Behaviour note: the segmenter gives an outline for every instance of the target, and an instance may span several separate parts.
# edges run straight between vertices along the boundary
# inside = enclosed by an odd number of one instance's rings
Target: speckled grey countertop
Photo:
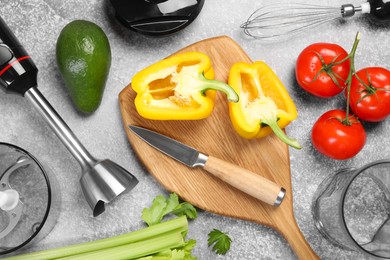
[[[193,24],[177,34],[163,38],[150,38],[128,31],[116,21],[108,0],[71,1],[51,0],[8,1],[1,0],[0,14],[27,49],[39,69],[39,88],[91,153],[99,158],[110,158],[134,174],[141,181],[133,191],[121,197],[107,209],[103,215],[93,219],[89,208],[84,199],[79,184],[80,168],[77,162],[39,116],[22,97],[0,94],[0,141],[7,142],[23,147],[37,157],[44,165],[52,170],[59,180],[63,205],[58,222],[53,230],[43,241],[25,251],[32,251],[101,238],[142,228],[141,210],[148,206],[156,195],[167,193],[140,164],[132,150],[122,125],[117,94],[131,81],[132,76],[141,69],[192,43],[214,36],[227,35],[236,40],[253,60],[264,60],[274,69],[289,91],[299,111],[299,118],[287,127],[289,135],[298,137],[304,148],[299,151],[290,149],[294,210],[297,221],[305,237],[317,254],[324,259],[365,259],[363,255],[341,249],[332,245],[320,235],[314,226],[310,208],[314,192],[322,180],[339,168],[357,167],[376,159],[388,158],[390,150],[387,139],[390,128],[390,120],[376,124],[366,124],[367,142],[363,150],[354,158],[346,161],[337,161],[326,158],[315,151],[310,140],[311,127],[317,118],[326,111],[344,106],[343,97],[337,97],[327,100],[316,98],[304,92],[297,86],[294,76],[294,63],[301,50],[309,44],[322,41],[336,43],[350,51],[357,30],[363,34],[357,53],[356,67],[379,66],[390,68],[388,63],[390,59],[388,30],[373,28],[362,20],[354,19],[342,24],[330,24],[287,41],[271,44],[263,44],[244,35],[239,25],[256,9],[267,1],[206,0],[203,10]],[[61,29],[69,22],[76,19],[86,19],[94,22],[103,28],[109,38],[112,50],[112,64],[101,107],[93,114],[85,117],[76,112],[65,89],[55,61],[55,44]],[[294,254],[285,240],[276,232],[264,226],[244,221],[227,218],[201,211],[197,220],[191,222],[189,236],[199,241],[193,253],[201,259],[295,259]],[[207,233],[214,227],[229,232],[233,241],[231,249],[225,256],[217,256],[207,248]],[[340,1],[328,0],[320,4],[339,6]],[[350,1],[357,4],[361,1]]]

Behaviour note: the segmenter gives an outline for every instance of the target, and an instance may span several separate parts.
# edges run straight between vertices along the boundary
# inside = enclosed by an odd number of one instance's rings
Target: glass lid
[[[48,216],[51,205],[51,190],[49,180],[47,175],[40,163],[30,154],[24,150],[16,146],[9,144],[0,142],[0,255],[9,253],[22,247],[31,241],[39,232],[45,223]]]

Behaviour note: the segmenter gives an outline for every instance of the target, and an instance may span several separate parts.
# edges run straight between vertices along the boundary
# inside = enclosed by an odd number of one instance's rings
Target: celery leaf
[[[167,205],[167,203],[165,197],[161,195],[159,195],[153,200],[152,205],[150,208],[144,208],[142,212],[142,219],[150,226],[155,224],[160,223],[163,217],[163,212]]]
[[[153,201],[151,208],[144,208],[142,212],[142,218],[149,226],[154,225],[161,222],[165,215],[172,213],[178,216],[182,216],[184,215],[191,219],[197,218],[197,212],[195,208],[190,204],[186,202],[179,203],[179,199],[176,193],[171,193],[167,199],[162,195],[157,196]]]
[[[184,215],[191,219],[193,219],[197,218],[197,211],[194,206],[188,203],[188,202],[184,202],[177,205],[177,207],[171,212],[177,216],[182,216]]]
[[[191,239],[187,241],[185,241],[185,245],[176,249],[183,250],[185,255],[183,259],[186,260],[195,260],[198,258],[192,255],[192,251],[196,244],[196,240],[192,239]]]
[[[179,203],[179,199],[176,193],[171,193],[166,201],[167,204],[162,213],[163,215],[164,216],[170,213],[177,207],[178,207]]]

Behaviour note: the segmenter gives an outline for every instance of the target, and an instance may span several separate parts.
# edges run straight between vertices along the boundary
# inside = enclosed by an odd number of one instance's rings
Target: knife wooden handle
[[[246,193],[251,196],[264,202],[268,204],[277,206],[281,203],[283,199],[285,194],[285,190],[279,185],[263,177],[248,170],[223,160],[219,159],[215,157],[209,156],[204,167],[205,170],[234,187]]]

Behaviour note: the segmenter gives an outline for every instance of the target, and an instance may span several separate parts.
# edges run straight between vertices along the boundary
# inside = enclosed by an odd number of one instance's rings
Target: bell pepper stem
[[[233,102],[237,102],[239,101],[239,97],[235,90],[227,84],[223,82],[216,80],[212,80],[205,78],[203,73],[199,74],[198,79],[202,84],[201,85],[201,91],[203,95],[207,90],[215,90],[220,91],[226,94],[228,101]]]
[[[288,145],[296,149],[300,149],[302,148],[301,146],[296,139],[291,138],[287,136],[283,130],[281,129],[277,123],[277,118],[263,118],[261,121],[261,123],[268,125],[273,131],[276,136],[282,141]]]

